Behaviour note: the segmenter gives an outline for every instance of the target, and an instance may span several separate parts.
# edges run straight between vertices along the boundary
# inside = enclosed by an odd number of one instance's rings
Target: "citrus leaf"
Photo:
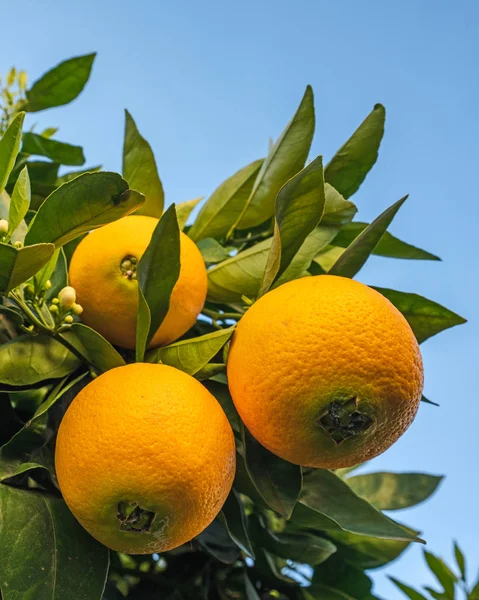
[[[349,223],[357,212],[357,208],[354,203],[346,199],[332,186],[328,183],[325,182],[324,186],[325,192],[325,204],[323,216],[321,222],[322,225],[341,225]]]
[[[408,197],[405,196],[386,210],[369,225],[347,248],[329,270],[329,274],[347,277],[354,277],[365,263],[386,231],[399,209]]]
[[[145,203],[135,213],[159,218],[163,215],[164,193],[162,184],[158,174],[156,163],[153,152],[149,144],[140,134],[130,113],[126,109],[125,114],[125,128],[123,152],[123,162],[122,173],[130,188],[138,190],[145,195]]]
[[[402,241],[386,231],[371,254],[387,257],[394,258],[418,260],[430,260],[439,261],[441,259],[433,254]],[[356,222],[351,222],[343,226],[337,236],[332,243],[336,246],[347,248],[357,237],[361,233],[368,227],[368,223]]]
[[[307,600],[359,600],[342,591],[329,586],[327,586],[320,584],[315,584],[307,588]]]
[[[204,551],[212,556],[219,561],[225,564],[232,564],[239,558],[240,552],[238,546],[234,543],[225,526],[216,518],[204,531],[195,538],[194,542]]]
[[[198,198],[180,203],[176,207],[177,217],[180,230],[184,230],[188,219],[192,211],[203,198],[204,197],[198,197]]]
[[[21,598],[25,600],[62,600],[66,598],[74,598],[80,600],[100,599],[103,594],[109,566],[109,550],[97,542],[79,525],[62,500],[34,490],[21,490],[4,485],[0,485],[0,510],[2,517],[0,524],[0,536],[2,540],[0,551],[0,583],[3,600],[17,600]]]
[[[379,472],[354,476],[347,479],[347,483],[356,494],[365,499],[380,510],[397,510],[414,506],[424,501],[434,493],[443,477],[419,473],[398,473]]]
[[[87,173],[91,173],[100,171],[102,167],[101,165],[95,166],[65,173],[62,175],[57,177],[55,181],[57,187],[74,179],[80,175]],[[51,164],[49,163],[42,163],[45,164]]]
[[[46,283],[50,278],[55,270],[62,248],[58,247],[54,252],[52,256],[42,269],[35,274],[34,279],[35,285],[37,290],[44,290]]]
[[[397,586],[410,600],[427,600],[427,598],[409,586],[401,582],[393,577],[389,576],[389,578],[393,584]]]
[[[456,576],[442,559],[427,551],[424,551],[424,556],[429,568],[435,576],[437,580],[443,588],[448,598],[452,600],[454,599],[454,590],[457,580]]]
[[[373,583],[370,577],[359,567],[348,562],[339,550],[330,560],[315,568],[312,580],[313,586],[319,583],[333,588],[362,600],[372,600],[371,591]]]
[[[45,291],[45,299],[50,300],[57,296],[62,288],[68,285],[68,268],[67,261],[64,250],[64,247],[61,247],[55,267],[55,268],[49,279],[51,283],[51,287]]]
[[[270,150],[260,169],[249,197],[244,205],[241,213],[230,231],[237,228],[242,229],[253,227],[262,223],[273,216],[275,198],[281,187],[290,179],[303,168],[309,153],[315,126],[314,101],[313,92],[311,86],[307,86],[304,96],[295,114],[277,141]]]
[[[293,513],[292,518],[295,523],[308,525],[310,516],[308,511],[301,511],[301,507],[305,506],[317,512],[321,530],[340,529],[348,532],[371,537],[383,538],[401,541],[423,541],[409,533],[366,501],[355,494],[345,481],[328,470],[317,469],[304,476],[304,482],[300,500]]]
[[[212,378],[216,376],[226,374],[226,363],[209,363],[201,369],[195,373],[194,377],[200,381],[204,381]]]
[[[258,545],[277,556],[297,562],[315,566],[320,564],[327,560],[330,556],[336,552],[336,548],[334,544],[328,540],[313,534],[304,532],[298,533],[274,533],[262,526],[258,519],[254,517],[250,517],[250,528],[252,537]]]
[[[7,220],[9,219],[9,211],[11,203],[11,199],[7,192],[4,189],[0,194],[0,218]],[[19,241],[23,243],[27,230],[27,226],[24,218],[17,227],[15,231],[13,231],[10,240],[13,243]]]
[[[241,302],[243,297],[256,298],[259,292],[272,242],[271,237],[253,246],[222,262],[208,270],[208,300],[214,303],[230,303]],[[304,242],[289,266],[273,287],[302,275],[309,266],[315,255],[334,238],[338,230],[337,227],[320,225],[311,232]]]
[[[345,144],[339,149],[325,168],[325,181],[329,183],[347,199],[357,191],[377,159],[379,147],[384,133],[385,109],[381,104],[376,104],[373,110],[366,118]]]
[[[439,404],[430,400],[423,395],[421,397],[421,401],[427,404],[429,404],[437,407],[441,406]]]
[[[457,542],[454,542],[454,551],[456,562],[461,574],[462,581],[466,582],[467,578],[466,569],[466,562],[465,557],[459,546]]]
[[[302,476],[301,467],[283,460],[270,452],[255,440],[247,430],[243,428],[244,455],[247,472],[259,493],[271,509],[277,512],[286,519],[290,518],[302,488]]]
[[[203,238],[196,244],[201,253],[205,263],[217,263],[225,260],[229,258],[229,250],[221,245],[213,238]]]
[[[59,333],[60,337],[79,354],[83,357],[87,363],[100,373],[106,372],[107,370],[126,365],[125,361],[110,343],[97,332],[89,327],[81,323],[72,323],[66,331]]]
[[[14,187],[9,207],[8,224],[8,229],[6,241],[10,240],[15,230],[20,227],[29,208],[31,200],[31,192],[29,176],[27,167],[24,167],[20,173]]]
[[[0,383],[9,386],[30,386],[49,379],[62,378],[75,370],[80,364],[78,358],[74,355],[58,341],[45,335],[34,336],[26,335],[18,337],[11,341],[0,346]]]
[[[143,196],[138,192],[128,189],[128,185],[118,174],[110,172],[100,172],[96,173],[85,173],[57,188],[43,203],[31,222],[24,242],[29,245],[41,242],[48,242],[60,246],[77,237],[94,229],[132,213],[143,203]]]
[[[479,600],[479,579],[471,591],[469,595],[467,600]]]
[[[322,157],[319,156],[293,177],[279,190],[275,203],[275,222],[273,239],[268,256],[263,280],[260,291],[260,295],[266,293],[276,279],[282,275],[292,261],[307,237],[315,228],[321,219],[324,210],[325,200],[324,181]]]
[[[161,363],[175,367],[191,375],[195,375],[199,371],[215,356],[232,336],[235,328],[232,327],[220,330],[201,336],[180,341],[151,351],[147,356],[147,361],[154,363]]]
[[[28,102],[25,108],[26,112],[35,112],[62,105],[67,104],[76,98],[82,91],[89,78],[96,53],[71,58],[61,63],[46,73],[38,80],[33,85],[26,93]]]
[[[231,227],[237,220],[252,191],[255,180],[264,161],[260,159],[249,164],[224,181],[213,193],[202,207],[188,234],[195,242],[206,238],[223,239]]]
[[[437,303],[414,293],[409,293],[378,287],[373,287],[384,296],[404,315],[411,327],[419,343],[421,343],[440,332],[447,329],[467,322],[463,318]]]
[[[24,317],[20,312],[13,308],[4,306],[5,305],[0,304],[0,315],[2,315],[8,319],[11,322],[19,325],[24,323]]]
[[[231,538],[241,550],[254,559],[255,555],[251,543],[248,532],[246,516],[242,502],[236,491],[232,488],[219,515],[219,519],[225,526]]]
[[[150,243],[138,263],[137,274],[139,297],[139,307],[137,319],[137,334],[136,339],[137,361],[142,361],[147,346],[165,318],[169,308],[170,297],[180,273],[180,233],[174,204],[172,204],[158,222],[152,235]]]
[[[228,419],[233,430],[237,432],[241,432],[241,421],[233,402],[227,383],[226,376],[223,382],[212,379],[212,380],[205,381],[203,385],[210,391],[220,404]]]
[[[25,112],[20,112],[11,122],[0,140],[0,192],[3,192],[15,163],[20,146],[22,132],[22,128],[25,115]]]
[[[47,138],[41,135],[30,132],[25,132],[23,136],[22,152],[32,155],[44,156],[61,165],[80,166],[84,164],[85,158],[81,147]]]
[[[0,293],[5,294],[36,274],[51,258],[56,250],[54,244],[42,243],[30,246],[19,248],[6,244],[0,242]]]
[[[255,588],[246,573],[244,575],[244,579],[246,596],[246,600],[261,600]]]

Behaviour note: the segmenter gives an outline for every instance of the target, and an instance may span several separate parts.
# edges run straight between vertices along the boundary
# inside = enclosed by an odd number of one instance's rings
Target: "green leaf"
[[[0,293],[5,294],[33,276],[48,262],[55,252],[55,247],[53,244],[43,243],[21,248],[17,248],[8,244],[0,243]]]
[[[231,227],[238,219],[251,193],[255,180],[264,161],[260,158],[237,172],[221,184],[202,207],[194,223],[188,233],[189,237],[197,242],[205,238],[223,239]]]
[[[479,579],[471,591],[469,595],[467,600],[479,600]]]
[[[0,383],[9,386],[31,386],[45,380],[61,378],[74,371],[79,365],[79,359],[74,355],[58,341],[45,335],[39,335],[35,336],[25,335],[16,338],[0,347]]]
[[[313,587],[318,583],[329,586],[342,592],[350,595],[361,600],[368,600],[371,598],[372,580],[361,568],[351,563],[338,551],[331,559],[315,568],[312,580]]]
[[[108,549],[97,542],[79,525],[62,500],[37,491],[16,489],[5,485],[0,485],[0,510],[2,517],[0,524],[0,537],[2,541],[0,549],[0,571],[2,600],[59,600],[70,598],[77,600],[101,599],[105,585],[109,566],[109,556]]]
[[[244,457],[247,471],[256,488],[269,507],[286,519],[290,518],[302,488],[302,476],[301,467],[288,462],[281,459],[267,450],[256,441],[247,430],[243,428]]]
[[[437,407],[441,406],[439,404],[430,400],[423,395],[422,394],[421,401],[427,404],[429,404]]]
[[[454,600],[454,590],[457,580],[456,576],[442,559],[427,551],[424,551],[424,556],[429,568],[435,576],[438,581],[442,586],[447,597]]]
[[[195,373],[194,377],[200,381],[204,381],[212,378],[219,375],[224,375],[226,372],[226,363],[209,363],[197,372]]]
[[[399,209],[408,197],[405,196],[386,210],[369,225],[348,247],[329,270],[329,274],[347,277],[354,277],[363,266],[389,226]]]
[[[393,577],[389,576],[389,579],[411,600],[427,600],[427,598],[409,586],[401,582]]]
[[[66,331],[61,332],[59,336],[64,340],[82,356],[88,364],[100,373],[106,372],[107,370],[126,365],[125,361],[110,343],[97,332],[84,324],[78,323],[72,323]]]
[[[100,165],[91,167],[85,168],[81,170],[77,170],[66,173],[56,178],[56,185],[59,186],[72,180],[81,175],[85,173],[91,173],[100,171],[103,167]]]
[[[315,566],[320,564],[327,560],[330,556],[336,552],[336,548],[334,544],[328,540],[313,534],[304,532],[298,533],[274,533],[263,526],[256,517],[250,517],[250,524],[251,534],[256,543],[268,551],[278,556],[297,562]]]
[[[325,200],[324,181],[322,157],[319,156],[291,179],[279,190],[275,204],[275,219],[274,234],[266,265],[264,277],[260,291],[261,295],[266,293],[276,279],[283,274],[292,261],[307,237],[315,228],[321,219],[324,210]]]
[[[46,283],[50,278],[55,270],[62,248],[58,247],[54,252],[51,258],[41,270],[36,273],[34,277],[35,285],[37,290],[44,290]]]
[[[31,193],[29,176],[27,167],[24,167],[20,173],[15,185],[10,203],[8,221],[9,224],[6,241],[9,241],[11,237],[17,228],[20,227],[29,208],[31,200]]]
[[[380,510],[397,510],[414,506],[424,501],[433,494],[443,477],[419,473],[398,473],[379,472],[354,476],[347,479],[347,483],[356,494],[365,499]]]
[[[218,263],[225,260],[229,258],[229,249],[224,247],[220,244],[213,238],[203,238],[196,244],[201,253],[205,263]]]
[[[272,242],[271,238],[260,242],[215,266],[208,270],[208,300],[215,303],[230,303],[241,302],[243,297],[256,298],[259,292]],[[309,234],[290,265],[278,280],[273,287],[300,276],[308,269],[314,256],[333,239],[338,231],[337,227],[320,225]]]
[[[358,189],[377,159],[379,147],[384,133],[385,109],[381,104],[376,104],[373,110],[349,139],[337,152],[326,167],[325,172],[325,181],[329,183],[346,198],[352,196]]]
[[[204,197],[199,197],[192,200],[186,201],[181,203],[176,206],[177,217],[180,230],[184,230],[188,219],[192,211],[203,198]]]
[[[45,299],[50,300],[57,296],[62,288],[68,285],[68,266],[64,250],[64,246],[58,250],[60,250],[54,270],[50,277],[51,287],[45,291]]]
[[[322,225],[341,225],[349,223],[357,212],[357,208],[354,203],[346,199],[332,186],[328,183],[325,182],[324,186],[325,192],[325,204],[324,213],[321,222]]]
[[[302,511],[302,505],[318,513],[317,521],[323,530],[338,529],[361,535],[403,541],[423,541],[409,533],[393,521],[384,515],[365,500],[356,495],[346,482],[328,470],[317,469],[304,476],[304,482],[300,500],[293,513],[292,520],[300,525],[310,526],[310,511]]]
[[[241,550],[254,559],[255,555],[251,543],[248,532],[246,517],[241,499],[236,491],[232,489],[220,513],[219,518],[225,526],[231,538]]]
[[[239,548],[233,541],[224,525],[216,518],[204,531],[195,538],[194,542],[199,545],[201,549],[212,556],[217,560],[225,564],[232,564],[238,559],[240,552]]]
[[[25,116],[25,112],[20,112],[11,122],[8,128],[1,138],[0,141],[0,192],[3,191],[8,180],[15,163],[16,158],[19,151],[21,139],[23,122]]]
[[[136,212],[140,214],[159,218],[163,215],[164,201],[164,193],[162,184],[158,174],[156,163],[153,152],[149,144],[140,134],[132,117],[129,112],[125,109],[125,128],[123,152],[123,161],[122,174],[132,189],[136,189],[145,195],[145,203]]]
[[[2,315],[6,318],[11,322],[19,325],[24,323],[24,319],[22,313],[13,308],[4,306],[5,305],[0,304],[0,315]]]
[[[246,229],[261,224],[272,216],[274,212],[274,202],[277,194],[283,185],[303,168],[309,153],[315,126],[314,101],[313,92],[311,86],[307,86],[304,96],[294,116],[268,154],[261,167],[249,197],[244,206],[241,214],[231,229]]]
[[[73,100],[81,93],[90,76],[91,70],[96,53],[71,58],[61,63],[46,73],[38,80],[33,85],[26,93],[28,101],[25,110],[29,112],[35,112],[70,103]]]
[[[410,325],[419,343],[421,343],[440,332],[449,328],[465,323],[465,319],[437,303],[414,293],[408,293],[385,288],[375,287],[375,289],[388,299],[405,317]]]
[[[454,551],[456,562],[461,574],[462,581],[466,582],[467,578],[466,569],[466,562],[465,557],[459,546],[457,542],[454,542]]]
[[[175,367],[191,375],[194,375],[209,363],[233,335],[235,327],[220,330],[201,336],[180,341],[151,351],[147,356],[147,361],[154,363],[161,363]]]
[[[212,380],[205,381],[203,385],[213,394],[220,404],[228,419],[233,430],[237,432],[241,432],[241,421],[235,407],[228,388],[226,376],[223,382]]]
[[[128,185],[118,174],[109,172],[86,173],[62,185],[51,194],[43,203],[31,222],[24,242],[29,245],[41,242],[48,242],[60,246],[77,237],[94,229],[132,213],[143,203],[143,196],[138,192],[128,189]]]
[[[331,587],[320,584],[315,584],[307,589],[307,600],[311,599],[314,600],[361,600],[356,598],[355,598],[344,592]]]
[[[251,581],[245,572],[244,576],[245,588],[246,596],[246,600],[261,600],[256,590]]]
[[[402,241],[386,231],[371,254],[393,258],[419,260],[432,260],[439,261],[441,259],[433,254]],[[352,222],[344,225],[332,243],[332,244],[346,249],[357,237],[361,233],[368,227],[368,223],[356,222]]]
[[[31,132],[23,133],[22,152],[32,155],[44,156],[50,159],[54,162],[63,165],[80,166],[84,164],[85,158],[81,147],[51,139],[45,137]]]
[[[174,203],[167,210],[157,224],[151,238],[149,245],[138,263],[137,274],[139,297],[139,308],[137,320],[136,351],[137,361],[142,361],[147,346],[165,318],[169,308],[170,297],[180,273],[180,235]]]

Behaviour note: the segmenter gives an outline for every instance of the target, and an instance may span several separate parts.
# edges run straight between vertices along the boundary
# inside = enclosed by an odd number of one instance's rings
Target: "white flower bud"
[[[72,309],[76,302],[76,292],[74,288],[70,286],[66,286],[59,292],[58,296],[60,305],[63,309],[68,310]]]

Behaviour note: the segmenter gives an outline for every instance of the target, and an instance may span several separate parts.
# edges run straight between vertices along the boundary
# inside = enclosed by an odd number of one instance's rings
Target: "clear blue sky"
[[[314,87],[318,128],[312,151],[328,159],[378,101],[387,107],[387,128],[378,163],[355,198],[361,220],[369,220],[407,192],[411,196],[392,225],[392,232],[443,257],[443,263],[395,261],[375,257],[359,276],[366,283],[417,292],[442,303],[469,319],[469,323],[431,339],[423,345],[427,396],[441,404],[441,409],[423,405],[413,426],[393,448],[370,465],[374,470],[425,471],[448,476],[435,497],[425,505],[397,514],[401,520],[422,530],[431,550],[450,558],[453,537],[458,539],[477,568],[479,561],[477,549],[477,475],[479,404],[477,351],[479,304],[478,268],[475,253],[479,212],[476,185],[479,130],[478,110],[479,2],[472,0],[447,1],[319,0],[244,0],[240,2],[181,0],[86,0],[75,2],[24,0],[20,8],[11,2],[2,7],[1,73],[14,64],[36,77],[64,58],[96,50],[98,55],[90,85],[75,104],[35,116],[41,125],[59,125],[59,139],[84,145],[89,163],[120,170],[124,107],[128,108],[154,149],[169,201],[181,201],[209,194],[220,181],[240,167],[265,153],[269,137],[277,137],[294,111],[308,82]],[[415,548],[386,571],[409,582],[429,582],[419,550]],[[377,591],[389,600],[401,598],[380,572],[376,577]]]

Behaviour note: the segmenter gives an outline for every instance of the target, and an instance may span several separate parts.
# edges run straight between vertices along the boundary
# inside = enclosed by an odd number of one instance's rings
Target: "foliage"
[[[229,341],[240,318],[258,296],[291,279],[330,272],[353,278],[372,254],[402,259],[437,260],[435,255],[399,240],[387,231],[405,196],[369,224],[352,221],[357,209],[350,197],[355,193],[376,161],[384,129],[385,108],[378,104],[325,167],[320,156],[307,161],[315,126],[313,90],[308,86],[294,116],[265,155],[222,182],[193,218],[197,199],[164,209],[164,193],[152,149],[127,111],[122,176],[85,167],[83,149],[55,139],[56,129],[22,133],[24,114],[67,104],[79,95],[89,78],[95,54],[65,60],[27,88],[25,73],[11,70],[1,88],[0,155],[0,218],[9,222],[0,231],[0,432],[0,586],[2,598],[104,600],[163,598],[170,600],[340,599],[374,600],[369,570],[389,564],[413,543],[421,543],[418,532],[381,512],[411,507],[429,498],[441,477],[420,473],[371,473],[356,475],[350,470],[331,471],[304,469],[281,460],[261,447],[243,427],[229,395],[225,370]],[[221,403],[236,435],[238,467],[233,490],[216,520],[192,542],[160,556],[135,557],[107,551],[76,523],[60,496],[53,465],[55,434],[64,411],[80,389],[101,372],[135,360],[168,363],[200,379]],[[77,244],[87,232],[133,212],[162,217],[138,266],[139,300],[136,353],[115,348],[95,331],[81,323],[81,307],[73,302],[67,304],[59,293],[68,283],[68,263]],[[166,347],[144,352],[153,333],[164,318],[179,269],[179,233],[181,229],[197,243],[208,267],[209,287],[207,303],[195,326],[181,339]],[[380,289],[404,313],[420,342],[465,320],[441,305],[409,292]],[[461,574],[456,577],[440,559],[425,554],[444,591],[429,593],[435,598],[451,598],[454,585],[466,586],[464,560],[458,548],[456,554]],[[398,583],[409,597],[423,598]],[[81,171],[63,170],[69,166],[83,167]],[[467,597],[478,598],[477,589]]]

